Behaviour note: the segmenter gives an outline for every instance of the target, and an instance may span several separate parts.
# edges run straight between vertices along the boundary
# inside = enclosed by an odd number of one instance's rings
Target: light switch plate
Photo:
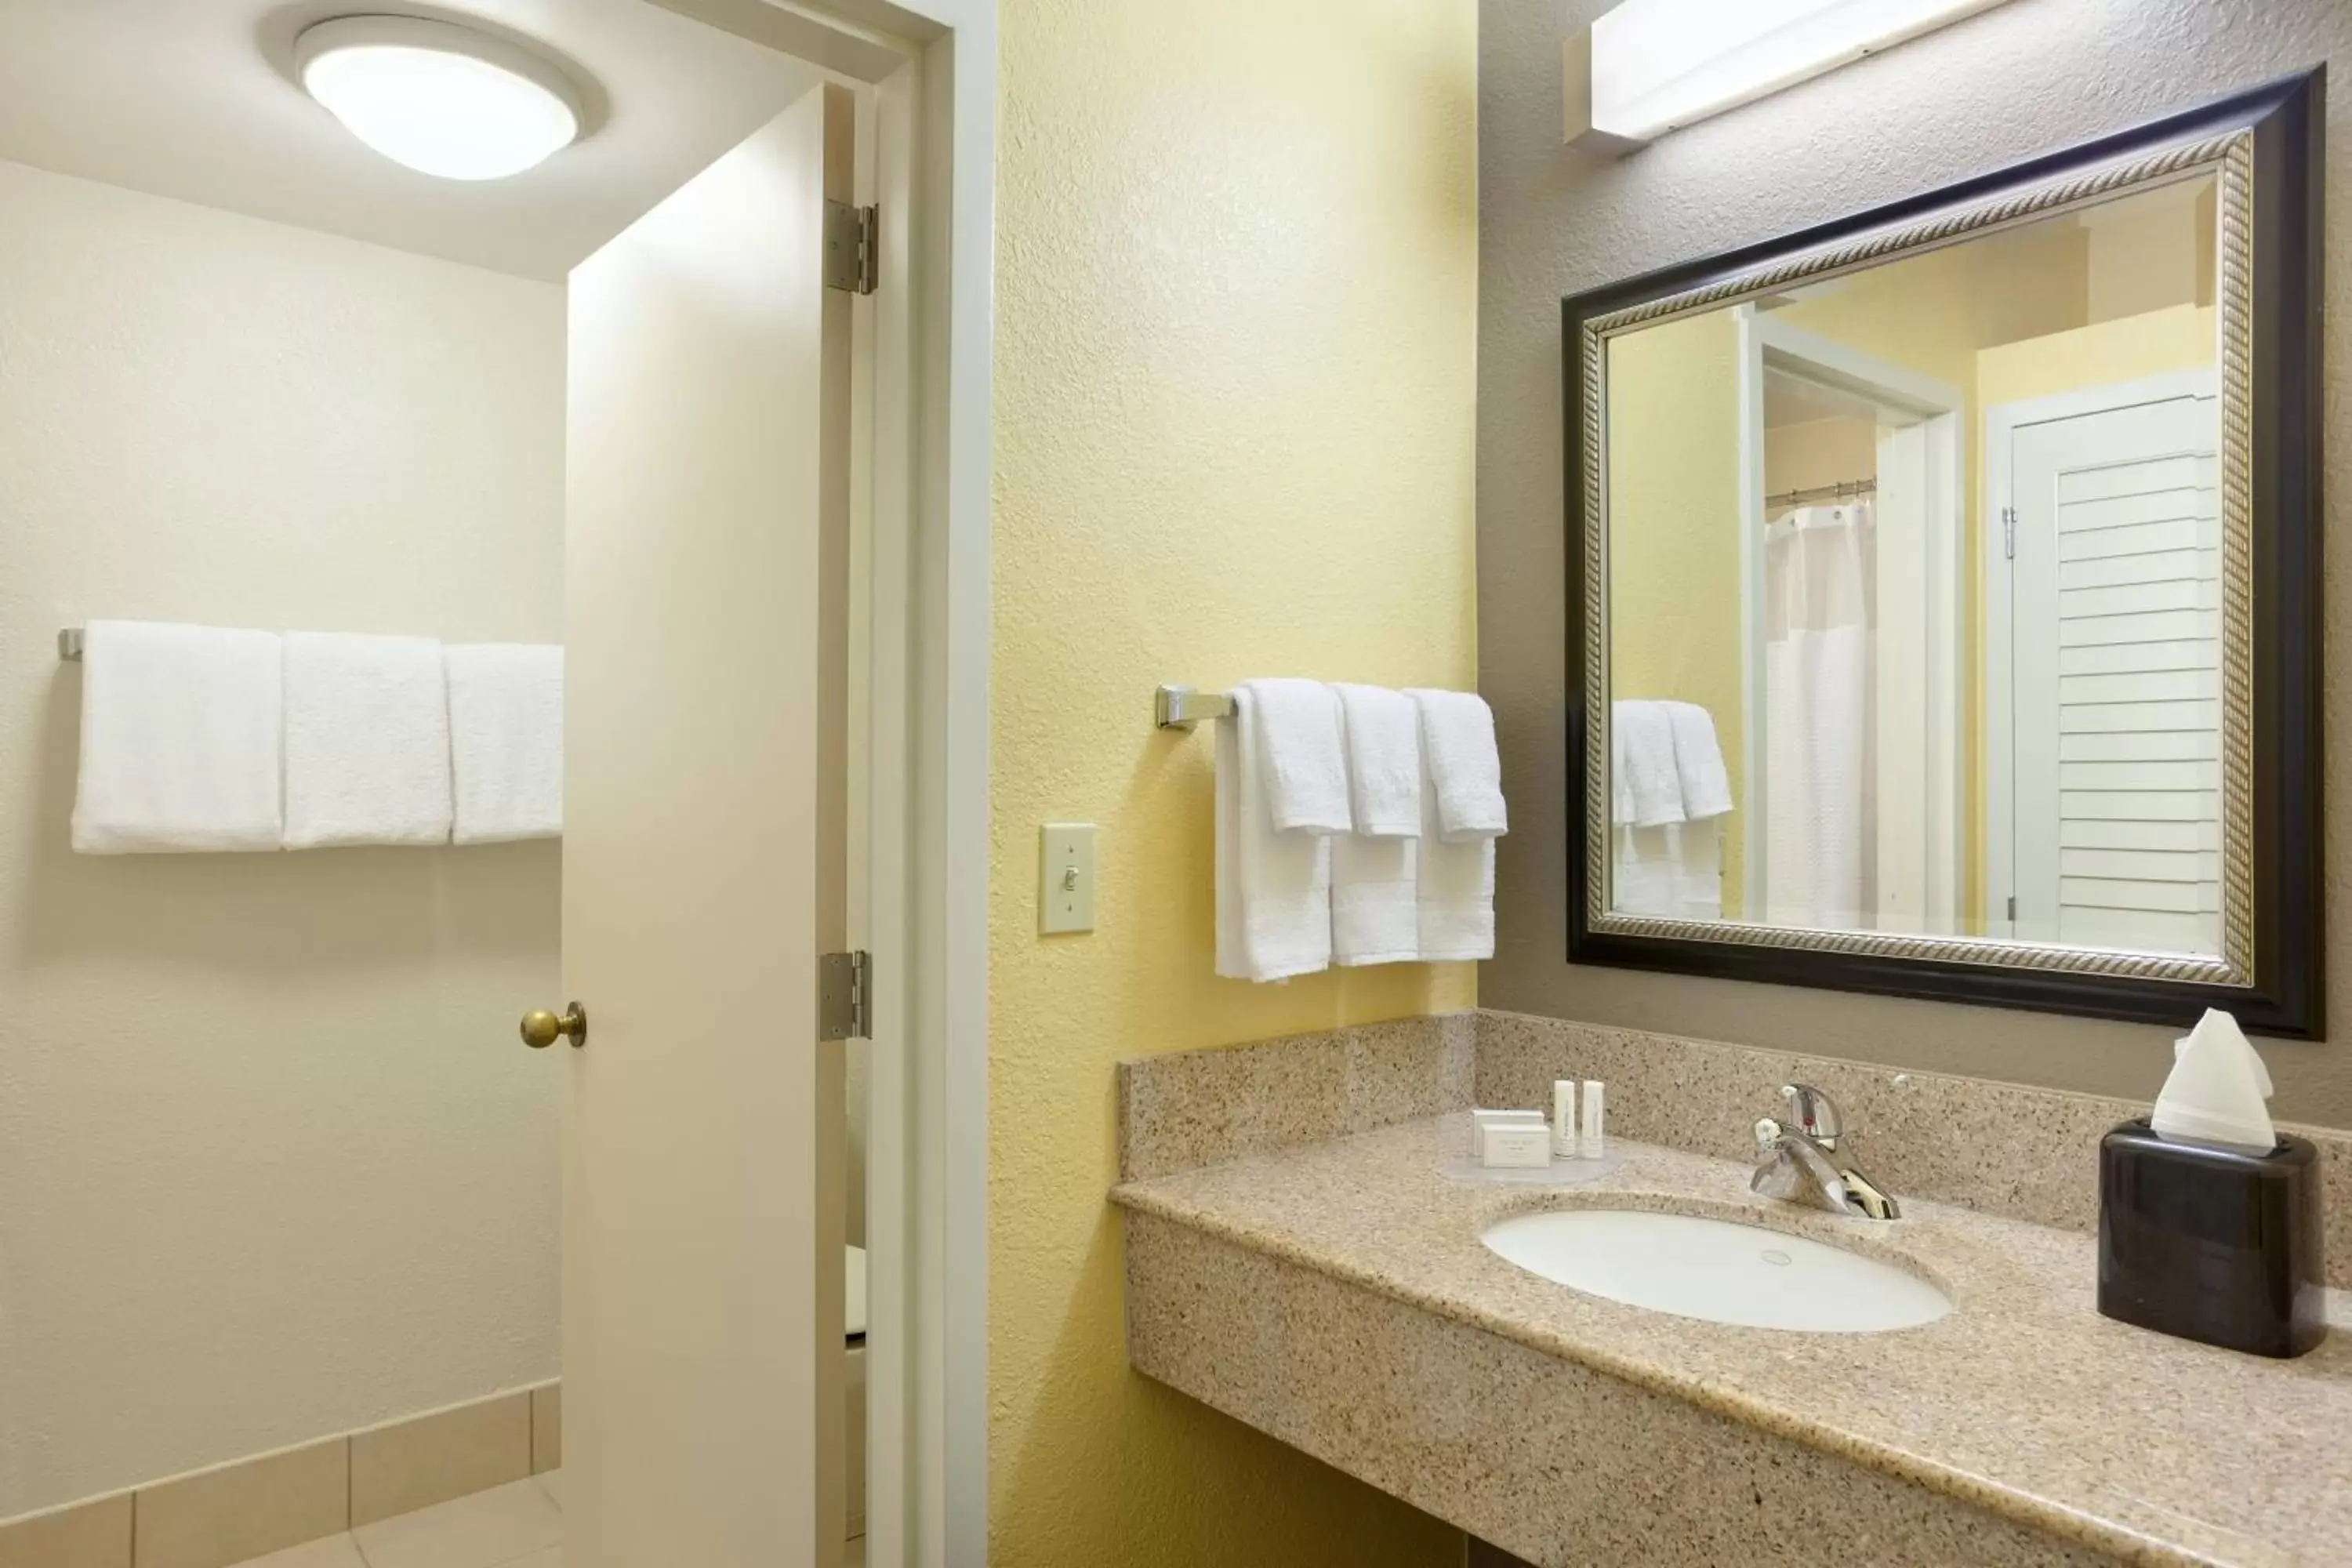
[[[1046,823],[1041,828],[1041,878],[1040,930],[1043,935],[1093,931],[1096,879],[1094,824]]]

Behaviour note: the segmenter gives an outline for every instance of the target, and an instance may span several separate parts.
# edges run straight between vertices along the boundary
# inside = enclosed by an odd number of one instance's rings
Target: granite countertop
[[[2260,1567],[2352,1563],[2352,1317],[2335,1292],[2330,1338],[2305,1358],[2274,1361],[2183,1342],[2098,1316],[2094,1237],[1905,1196],[1903,1219],[1884,1223],[1833,1215],[1752,1195],[1746,1165],[1619,1141],[1624,1168],[1586,1186],[1543,1188],[1458,1182],[1439,1173],[1443,1158],[1466,1147],[1468,1115],[1457,1111],[1303,1148],[1122,1184],[1112,1201],[1324,1273],[1940,1491],[2127,1562]],[[1954,1310],[1931,1325],[1877,1334],[1810,1334],[1725,1326],[1624,1306],[1535,1277],[1489,1252],[1477,1238],[1486,1225],[1514,1213],[1588,1206],[1656,1208],[1748,1221],[1880,1257],[1934,1280],[1954,1300]]]

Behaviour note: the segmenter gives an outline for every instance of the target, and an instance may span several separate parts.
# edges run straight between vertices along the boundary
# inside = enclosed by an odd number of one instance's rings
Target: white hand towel
[[[1611,749],[1612,823],[1631,828],[1635,817],[1635,805],[1627,766],[1625,730],[1620,715],[1623,704],[1612,704],[1612,721],[1609,727]]]
[[[270,633],[142,622],[93,621],[85,628],[79,772],[71,829],[73,849],[88,854],[179,851],[277,850],[280,842],[282,666],[279,637]]]
[[[448,646],[443,651],[447,680],[454,799],[454,842],[464,845],[561,836],[562,822],[563,689],[564,652],[560,646],[492,644]]]
[[[285,819],[282,843],[289,849],[364,845],[431,846],[448,842],[452,819],[448,713],[440,644],[425,637],[289,632],[284,635]]]
[[[1612,760],[1621,763],[1621,783],[1616,791],[1621,804],[1618,820],[1643,828],[1685,821],[1680,776],[1675,763],[1672,721],[1664,703],[1651,700],[1625,700],[1612,704]]]
[[[1711,714],[1703,707],[1684,701],[1666,701],[1661,704],[1667,713],[1683,814],[1686,820],[1696,822],[1728,814],[1733,808],[1727,770]]]
[[[1612,851],[1609,908],[1617,914],[1678,919],[1682,912],[1682,893],[1675,846],[1668,837],[1678,831],[1675,827],[1639,828],[1622,822],[1612,829]]]
[[[1720,844],[1717,822],[1708,819],[1650,828],[1621,825],[1612,829],[1612,864],[1609,907],[1619,914],[1713,921],[1722,919]]]
[[[1401,692],[1363,685],[1334,684],[1340,706],[1353,833],[1369,837],[1416,837],[1422,830],[1421,802],[1420,725],[1416,705]]]
[[[1293,679],[1247,680],[1243,686],[1252,694],[1258,752],[1265,783],[1270,819],[1276,830],[1326,834],[1349,832],[1352,826],[1346,764],[1341,744],[1338,700],[1330,688],[1320,682]]]
[[[1407,692],[1420,711],[1425,780],[1435,786],[1438,810],[1435,817],[1447,842],[1460,842],[1502,836],[1507,826],[1493,717],[1489,705],[1475,693],[1415,689]]]
[[[1676,917],[1694,921],[1717,921],[1722,919],[1722,875],[1719,824],[1711,816],[1664,829],[1671,836]]]
[[[1437,783],[1430,773],[1431,749],[1424,747],[1423,831],[1415,847],[1417,952],[1423,961],[1465,961],[1492,958],[1494,952],[1495,839],[1490,836],[1449,842],[1442,832]]]
[[[1352,833],[1332,836],[1331,904],[1332,952],[1338,965],[1350,967],[1417,961],[1420,957],[1417,864],[1420,840],[1412,837],[1376,837]]]
[[[1254,691],[1246,685],[1234,691],[1234,719],[1218,726],[1215,740],[1216,973],[1229,978],[1270,982],[1328,968],[1332,952],[1331,838],[1321,834],[1278,831],[1272,822],[1259,745]]]

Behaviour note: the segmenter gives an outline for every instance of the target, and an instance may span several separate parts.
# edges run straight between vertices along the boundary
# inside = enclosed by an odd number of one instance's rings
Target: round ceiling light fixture
[[[525,48],[472,28],[437,20],[390,16],[357,16],[320,22],[304,30],[295,41],[295,64],[304,89],[363,143],[389,159],[424,174],[460,181],[488,181],[521,174],[576,140],[583,121],[578,93],[559,69]]]

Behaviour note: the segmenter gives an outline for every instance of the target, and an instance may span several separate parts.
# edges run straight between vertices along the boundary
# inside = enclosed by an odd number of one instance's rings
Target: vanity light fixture
[[[1632,146],[1776,91],[2001,3],[1998,0],[1624,0],[1565,44],[1567,141],[1593,134]]]
[[[535,166],[578,138],[582,117],[578,94],[559,69],[530,50],[470,27],[436,20],[396,16],[354,16],[323,21],[305,29],[295,40],[295,62],[303,88],[365,145],[408,168],[448,180],[482,181],[512,176]]]

